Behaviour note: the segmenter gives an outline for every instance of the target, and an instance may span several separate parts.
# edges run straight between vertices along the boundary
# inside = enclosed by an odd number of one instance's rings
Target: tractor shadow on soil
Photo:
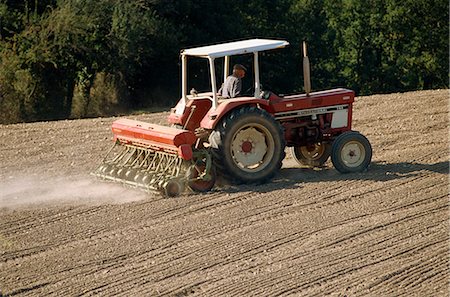
[[[360,173],[355,173],[341,174],[330,165],[326,167],[318,169],[300,168],[282,168],[280,174],[280,175],[286,179],[298,182],[310,182],[333,181],[357,180],[387,181],[401,178],[405,178],[423,175],[426,172],[432,172],[442,174],[449,174],[449,162],[441,162],[433,164],[424,164],[405,162],[396,163],[376,162],[372,162],[368,169],[364,172]]]
[[[360,173],[341,174],[333,168],[331,164],[325,167],[316,169],[304,168],[297,168],[289,167],[281,169],[279,174],[272,181],[258,185],[250,185],[228,186],[221,187],[221,191],[228,193],[242,192],[247,190],[262,193],[266,193],[283,189],[290,189],[301,188],[303,183],[326,182],[331,182],[351,180],[372,181],[386,181],[423,175],[432,172],[445,175],[449,175],[449,162],[441,162],[433,164],[424,164],[404,162],[396,163],[376,162],[372,162],[367,171]]]

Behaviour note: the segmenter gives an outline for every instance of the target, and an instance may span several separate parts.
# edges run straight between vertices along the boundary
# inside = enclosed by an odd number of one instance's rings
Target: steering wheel
[[[267,90],[263,90],[262,92],[261,90],[261,98],[266,99],[264,100],[268,100],[270,97],[272,93],[272,92]]]
[[[266,100],[268,100],[273,92],[266,90],[264,90],[261,84],[260,89],[260,97]],[[243,95],[250,94],[250,96],[254,96],[255,90],[254,92],[255,88],[253,87],[249,87]]]

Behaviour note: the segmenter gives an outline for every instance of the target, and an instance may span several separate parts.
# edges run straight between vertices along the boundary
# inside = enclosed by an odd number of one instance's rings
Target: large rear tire
[[[216,172],[231,182],[239,184],[244,183],[261,183],[273,177],[280,170],[285,154],[285,142],[281,125],[268,113],[264,110],[259,109],[255,107],[246,106],[235,110],[231,112],[222,119],[210,136],[210,142],[212,149],[213,161],[216,167]]]
[[[372,155],[372,148],[367,138],[358,132],[354,131],[349,131],[338,136],[333,142],[331,158],[334,166],[340,173],[348,173],[361,172],[367,169],[371,161]]]

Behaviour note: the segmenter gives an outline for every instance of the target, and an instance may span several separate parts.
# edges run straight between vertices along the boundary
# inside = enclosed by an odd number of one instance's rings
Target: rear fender
[[[230,99],[226,99],[221,102],[215,110],[211,109],[209,111],[203,118],[199,126],[206,129],[214,129],[218,122],[227,114],[233,110],[245,106],[255,106],[259,105],[263,109],[267,111],[273,115],[273,109],[272,111],[268,100],[261,99],[257,99],[250,97],[244,97],[246,98],[240,97],[242,98]]]

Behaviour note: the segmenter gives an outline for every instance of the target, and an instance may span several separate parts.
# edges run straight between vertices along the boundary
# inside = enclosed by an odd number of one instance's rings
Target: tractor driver
[[[219,90],[219,95],[223,97],[224,98],[233,98],[238,97],[241,95],[242,83],[242,79],[245,75],[247,70],[243,65],[239,64],[235,64],[233,67],[233,73],[227,77],[221,88]]]

